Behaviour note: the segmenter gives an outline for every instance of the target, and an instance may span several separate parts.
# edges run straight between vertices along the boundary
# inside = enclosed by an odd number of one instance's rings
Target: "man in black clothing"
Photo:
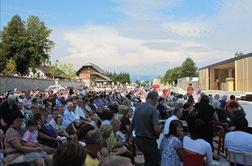
[[[161,120],[162,119],[167,119],[167,111],[166,113],[167,108],[164,106],[164,98],[160,97],[158,101],[157,109],[159,110]]]
[[[157,102],[158,98],[158,93],[155,91],[150,91],[147,96],[146,101],[146,102],[139,106],[136,110],[134,114],[133,121],[133,128],[135,129],[136,137],[136,144],[139,149],[144,155],[145,162],[145,166],[155,166],[159,165],[159,153],[157,144],[156,139],[160,138],[159,137],[160,132],[159,119],[159,113],[155,106]]]
[[[14,116],[18,115],[21,119],[25,117],[23,116],[22,112],[19,109],[17,104],[16,103],[16,96],[11,94],[7,98],[7,100],[0,104],[0,114],[1,128],[3,128],[5,132],[8,129],[11,124],[11,120]]]

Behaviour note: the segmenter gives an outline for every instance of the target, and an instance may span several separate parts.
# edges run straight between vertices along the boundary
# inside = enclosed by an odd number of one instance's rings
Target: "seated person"
[[[38,132],[39,137],[38,142],[42,144],[52,148],[56,148],[60,142],[61,139],[58,134],[56,130],[49,124],[47,124],[45,119],[46,119],[44,114],[36,113],[34,115],[34,120],[36,120],[40,126]],[[51,150],[50,152],[52,152]]]
[[[102,112],[103,116],[103,120],[101,124],[102,125],[111,125],[111,121],[113,118],[113,112],[112,111],[108,111],[104,110],[103,114]]]
[[[64,136],[68,138],[69,138],[69,134],[66,132],[66,128],[63,124],[63,118],[62,117],[58,117],[56,121],[56,123],[55,128],[57,132],[60,136]]]
[[[190,128],[189,127],[190,136],[185,136],[183,139],[183,158],[184,166],[199,165],[203,165],[204,161],[204,157],[206,157],[206,161],[209,166],[210,166],[213,164],[212,151],[211,145],[203,139],[204,137],[204,131],[205,125],[204,121],[200,120],[201,119],[196,119]],[[193,159],[191,155],[185,155],[188,154],[187,152],[194,155],[195,156],[201,156],[200,159],[198,157],[197,160],[191,160]]]
[[[109,151],[110,152],[114,155],[120,155],[126,153],[128,150],[125,146],[124,147],[122,142],[118,142],[117,139],[115,132],[114,133],[112,125],[102,125],[100,129],[102,136],[103,141],[106,145]]]
[[[231,117],[230,123],[230,127],[233,127],[236,120],[241,118],[245,118],[246,114],[243,109],[238,102],[234,101],[232,101],[232,103],[231,101],[227,107],[228,108],[230,112],[229,113]]]
[[[87,133],[91,130],[95,130],[95,127],[90,124],[86,123],[82,123],[79,128],[77,135],[78,135],[78,140],[82,142],[85,142],[85,138]]]
[[[23,136],[23,139],[22,144],[28,146],[35,147],[39,146],[38,139],[38,122],[34,120],[29,120],[27,124],[27,129]]]
[[[186,121],[190,112],[194,109],[193,106],[193,104],[189,102],[188,102],[184,104],[183,107],[182,115],[181,120],[182,120]]]
[[[121,122],[120,131],[128,136],[130,135],[131,129],[131,123],[130,118],[132,118],[133,113],[131,109],[131,108],[128,107],[128,109],[125,109],[123,115],[122,119],[120,120]]]
[[[28,162],[33,162],[37,165],[45,165],[45,160],[49,164],[52,162],[45,152],[42,151],[42,147],[38,146],[33,147],[25,145],[22,144],[22,136],[20,131],[22,123],[21,119],[18,115],[14,115],[16,116],[11,117],[11,123],[12,121],[10,128],[7,130],[5,140],[5,144],[6,156],[4,160],[4,161],[6,165],[11,164],[21,163]]]
[[[236,152],[247,153],[252,155],[252,134],[250,134],[246,132],[248,128],[248,122],[244,117],[237,120],[234,122],[235,130],[227,133],[225,137],[225,143],[224,145],[226,150],[228,150]],[[239,156],[237,156],[236,159],[237,163],[241,164],[245,164],[242,162],[244,162],[243,157]],[[250,164],[252,164],[251,162]]]
[[[221,103],[218,101],[214,101],[213,104],[212,104],[215,109],[218,116],[219,122],[224,123],[228,122],[227,121],[227,116],[225,110],[221,108]]]
[[[60,116],[58,110],[54,110],[56,111],[53,111],[51,120],[50,120],[49,124],[54,128],[56,128],[56,123],[58,122],[56,122],[59,116],[60,118],[61,114]]]
[[[114,133],[116,137],[117,141],[117,143],[119,147],[125,145],[126,141],[126,139],[125,135],[121,132],[119,131],[121,124],[121,122],[117,119],[113,119],[111,123],[113,130]]]
[[[102,148],[102,144],[101,140],[102,140],[100,132],[97,130],[90,130],[86,135],[85,139],[87,155],[85,162],[85,165],[90,166],[98,166],[101,160],[102,160],[110,154],[106,148]]]
[[[85,161],[86,157],[87,154],[85,150],[80,144],[72,143],[66,143],[68,144],[62,145],[60,146],[54,154],[53,157],[53,165],[56,166],[83,166],[85,165]]]
[[[66,127],[70,124],[74,122],[79,122],[80,118],[79,117],[75,112],[75,109],[76,105],[72,102],[68,102],[67,105],[66,109],[65,107],[64,115],[63,120],[64,118],[64,124]]]

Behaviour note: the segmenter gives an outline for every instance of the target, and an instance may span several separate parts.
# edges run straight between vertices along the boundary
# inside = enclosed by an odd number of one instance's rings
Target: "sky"
[[[11,17],[17,14],[26,20],[29,15],[33,15],[38,16],[52,31],[50,38],[57,44],[50,54],[52,61],[58,60],[65,63],[72,63],[77,71],[84,64],[89,62],[94,63],[106,71],[129,72],[132,80],[140,80],[145,81],[164,74],[167,69],[180,65],[187,57],[191,57],[195,62],[198,68],[233,57],[236,51],[240,51],[244,53],[248,53],[252,52],[252,20],[252,0],[71,0],[0,0],[0,29],[6,26]]]

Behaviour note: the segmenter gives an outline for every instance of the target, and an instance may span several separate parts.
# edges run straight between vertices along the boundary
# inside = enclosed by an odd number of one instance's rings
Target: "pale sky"
[[[1,0],[1,30],[14,14],[19,14],[24,20],[30,15],[35,15],[45,22],[48,27],[53,30],[51,38],[56,43],[56,47],[51,53],[51,58],[54,62],[57,59],[61,61],[74,64],[75,69],[79,69],[84,63],[91,62],[96,64],[105,70],[121,72],[120,71],[130,72],[132,78],[137,79],[146,80],[165,73],[167,69],[181,64],[187,57],[191,57],[195,61],[197,66],[200,67],[230,58],[234,57],[235,51],[241,51],[244,53],[252,52],[252,0],[71,0],[5,0]]]

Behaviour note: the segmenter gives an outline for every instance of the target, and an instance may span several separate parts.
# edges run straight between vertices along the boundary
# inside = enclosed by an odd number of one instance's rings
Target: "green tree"
[[[28,43],[28,47],[29,53],[31,57],[30,64],[31,67],[34,68],[49,60],[49,53],[54,46],[54,42],[50,40],[49,39],[49,35],[50,37],[51,30],[46,27],[43,21],[39,21],[41,20],[36,16],[29,16],[26,23],[26,29],[27,33],[26,38]]]
[[[235,52],[235,57],[239,57],[244,55],[245,54],[240,51],[236,51],[238,52]]]
[[[112,81],[112,82],[116,82],[116,83],[118,82],[122,84],[129,83],[130,83],[130,77],[129,73],[123,72],[122,72],[118,74],[115,72],[114,73],[108,72],[108,74],[109,76]]]
[[[56,76],[62,73],[62,71],[58,68],[59,64],[59,62],[60,61],[56,60],[55,64],[51,64],[49,68],[49,72],[50,74],[53,78],[54,80],[55,76]]]
[[[49,53],[51,49],[52,49],[54,45],[53,41],[49,40],[49,36],[51,32],[45,25],[42,21],[40,21],[38,17],[32,16],[29,17],[26,23],[17,15],[14,15],[10,21],[0,34],[0,59],[1,61],[0,72],[2,71],[8,59],[13,58],[16,64],[17,73],[18,72],[22,74],[26,74],[29,72],[28,68],[32,67],[33,69],[49,59]]]
[[[12,17],[12,18],[5,28],[4,27],[0,37],[2,38],[0,40],[1,44],[0,59],[4,61],[2,63],[4,67],[7,63],[7,59],[13,58],[14,59],[17,66],[17,72],[19,72],[22,74],[24,74],[28,72],[28,68],[30,59],[30,57],[26,56],[26,52],[27,50],[25,49],[26,45],[25,40],[26,33],[25,26],[24,22],[21,20],[20,16],[16,15]]]
[[[140,80],[136,80],[135,83],[140,86],[141,85],[141,81]]]
[[[176,67],[172,68],[166,71],[165,75],[162,77],[162,82],[166,83],[170,83],[170,84],[174,82],[176,83],[178,78],[181,78],[181,67]]]
[[[3,72],[5,64],[6,60],[5,56],[3,55],[2,42],[0,42],[0,74],[2,70]],[[0,36],[2,35],[1,31],[0,33]],[[1,38],[2,37],[0,37],[0,38]]]
[[[73,68],[73,64],[64,63],[60,63],[59,65],[59,69],[66,75],[67,79],[71,80],[75,80],[76,78],[76,72]]]
[[[182,64],[181,69],[181,73],[180,77],[192,77],[196,76],[197,68],[194,62],[191,58],[186,58],[186,59]]]
[[[10,76],[16,73],[16,63],[15,62],[11,57],[8,61],[7,59],[7,63],[6,63],[4,71],[3,70],[4,74],[5,74]]]

